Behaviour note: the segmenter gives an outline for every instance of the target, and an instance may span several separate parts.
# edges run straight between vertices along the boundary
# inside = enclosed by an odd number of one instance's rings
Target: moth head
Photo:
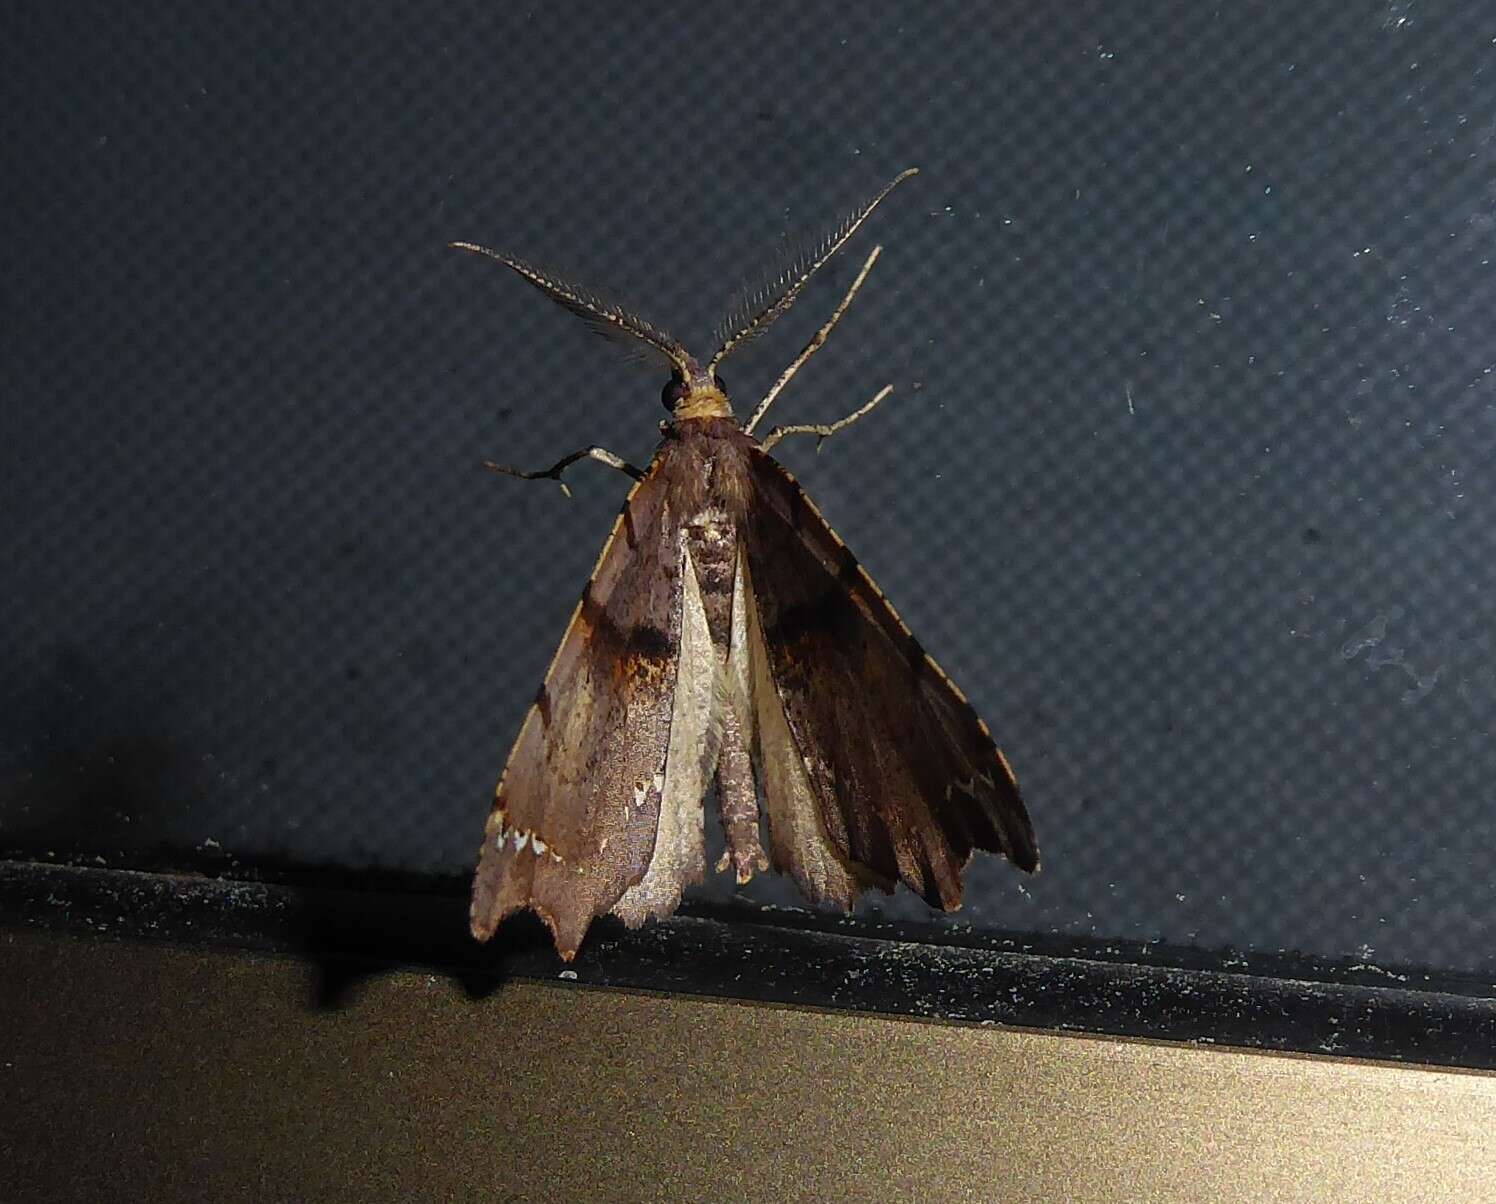
[[[691,358],[684,369],[678,367],[662,390],[661,401],[676,421],[706,418],[733,417],[731,404],[720,376],[700,366]]]

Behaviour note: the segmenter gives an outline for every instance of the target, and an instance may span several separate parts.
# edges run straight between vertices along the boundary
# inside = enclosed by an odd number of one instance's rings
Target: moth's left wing
[[[680,810],[667,804],[666,768],[684,625],[690,640],[695,619],[683,615],[682,571],[688,567],[679,523],[668,509],[667,486],[658,458],[629,494],[514,745],[496,793],[473,886],[470,921],[474,937],[485,941],[508,913],[529,907],[547,921],[561,956],[572,958],[593,918],[620,905],[626,893],[644,881],[654,860],[664,810],[667,828]]]
[[[962,873],[974,848],[998,852],[1026,871],[1038,868],[1038,846],[1015,780],[985,725],[962,694],[928,655],[789,473],[756,447],[749,453],[754,494],[743,533],[748,659],[766,664],[786,731],[779,735],[774,701],[758,691],[758,741],[776,861],[814,898],[847,904],[868,881],[901,879],[930,904],[949,910],[961,904]],[[785,801],[814,799],[828,849],[816,849],[816,828],[800,819],[798,835],[775,834],[774,795],[777,788],[786,815]],[[773,764],[775,750],[799,757],[789,766]]]

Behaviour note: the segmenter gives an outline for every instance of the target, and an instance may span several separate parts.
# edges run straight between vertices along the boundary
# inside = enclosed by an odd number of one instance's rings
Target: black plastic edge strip
[[[1017,937],[972,937],[952,943],[948,932],[854,921],[794,913],[760,913],[750,922],[734,909],[702,909],[631,933],[612,923],[596,925],[574,964],[561,963],[538,923],[511,920],[489,946],[476,945],[466,932],[466,898],[443,883],[440,891],[349,890],[25,862],[0,862],[0,923],[134,939],[228,946],[309,958],[318,970],[317,1005],[337,1008],[362,979],[391,968],[413,968],[452,974],[477,998],[516,977],[938,1019],[1477,1068],[1496,1068],[1496,991],[1469,981],[1422,985],[1386,970],[1268,959],[1269,974],[1234,956],[1212,966],[1194,950],[1187,964],[1169,964],[1159,948],[1075,943],[1070,949],[1019,950]]]

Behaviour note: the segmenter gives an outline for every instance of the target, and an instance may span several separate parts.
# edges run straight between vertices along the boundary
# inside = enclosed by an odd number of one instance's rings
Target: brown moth
[[[642,472],[605,449],[590,446],[537,473],[486,466],[523,479],[557,479],[568,465],[590,456],[635,479],[510,754],[488,817],[471,900],[471,933],[485,941],[507,915],[527,907],[544,918],[561,958],[573,959],[593,918],[611,912],[632,927],[673,913],[686,886],[705,877],[704,795],[715,780],[726,846],[718,871],[731,867],[741,883],[768,866],[789,874],[808,899],[849,909],[862,890],[903,882],[930,904],[950,911],[961,904],[963,871],[975,849],[997,852],[1028,872],[1039,867],[1034,832],[1009,766],[962,693],[925,652],[860,564],[769,449],[789,434],[814,434],[820,441],[868,412],[892,391],[889,386],[834,425],[779,426],[760,442],[752,432],[791,377],[826,340],[882,251],[876,246],[835,311],[741,426],[715,371],[728,354],[788,310],[813,276],[914,169],[901,174],[746,307],[743,321],[703,367],[672,337],[621,308],[507,255],[464,242],[452,246],[495,259],[603,333],[622,337],[660,359],[673,373],[661,397],[672,415],[651,463]]]

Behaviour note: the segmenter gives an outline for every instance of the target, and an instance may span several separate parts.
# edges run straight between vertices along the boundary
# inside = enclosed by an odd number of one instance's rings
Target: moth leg
[[[763,441],[761,445],[764,451],[768,451],[785,436],[796,434],[815,434],[817,438],[817,451],[825,438],[851,424],[868,413],[893,391],[893,385],[887,385],[869,401],[857,410],[834,423],[827,425],[803,424],[776,427]]]
[[[767,870],[770,863],[759,839],[759,810],[756,788],[740,719],[733,704],[729,702],[725,709],[721,746],[717,768],[717,788],[720,813],[727,846],[717,864],[717,873],[733,867],[739,884],[749,881],[756,870]]]
[[[625,473],[636,480],[643,478],[644,472],[606,449],[598,446],[590,446],[568,455],[546,470],[529,472],[499,465],[491,461],[484,461],[484,467],[494,472],[526,480],[555,479],[567,497],[571,496],[570,490],[560,475],[567,467],[579,460],[586,458],[594,459]]]
[[[797,357],[782,374],[760,403],[744,429],[747,433],[751,434],[774,400],[808,359],[825,343],[831,331],[839,321],[864,282],[874,264],[882,253],[882,245],[874,247],[854,281],[829,319],[805,346]]]

